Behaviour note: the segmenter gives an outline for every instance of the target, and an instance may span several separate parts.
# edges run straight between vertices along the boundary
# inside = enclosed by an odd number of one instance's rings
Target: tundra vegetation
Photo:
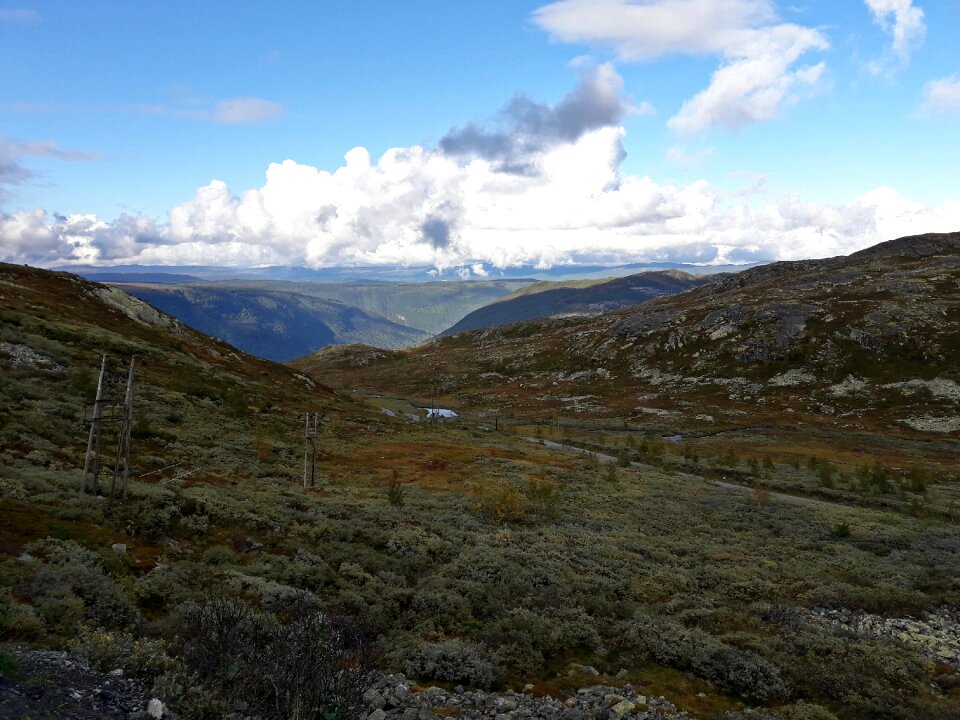
[[[960,714],[960,648],[947,632],[894,629],[893,621],[950,617],[958,608],[960,564],[956,466],[948,463],[949,437],[880,432],[873,425],[849,434],[820,425],[805,444],[770,427],[711,435],[704,420],[670,433],[662,415],[607,408],[574,412],[534,404],[542,389],[513,386],[524,398],[517,408],[460,401],[460,388],[440,388],[439,404],[457,404],[458,420],[430,424],[380,412],[387,402],[399,410],[426,405],[414,374],[390,390],[378,386],[392,356],[375,359],[364,382],[331,390],[319,381],[344,377],[333,370],[310,379],[295,370],[246,356],[132,300],[67,275],[3,265],[0,269],[0,640],[74,649],[108,670],[119,667],[152,683],[155,693],[186,717],[222,717],[231,712],[290,718],[308,708],[319,717],[355,717],[367,666],[402,671],[424,684],[494,688],[533,686],[533,692],[561,696],[597,679],[569,673],[571,663],[595,667],[611,683],[629,683],[704,718],[757,707],[761,717],[948,718]],[[79,493],[86,413],[90,410],[100,353],[141,358],[135,409],[134,477],[126,504]],[[322,412],[317,488],[301,485],[303,411]],[[573,378],[585,391],[568,394],[586,408],[589,379]],[[16,673],[11,656],[0,656],[0,673]],[[552,448],[547,440],[589,452]]]

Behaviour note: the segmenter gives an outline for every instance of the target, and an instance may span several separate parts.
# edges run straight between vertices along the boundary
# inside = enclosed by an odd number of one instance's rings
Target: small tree
[[[391,478],[388,484],[387,493],[387,498],[390,505],[397,507],[403,506],[404,502],[405,490],[399,478],[399,471],[394,467],[391,472]]]

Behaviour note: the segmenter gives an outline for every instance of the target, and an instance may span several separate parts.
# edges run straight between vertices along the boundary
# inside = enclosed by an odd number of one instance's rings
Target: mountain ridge
[[[960,374],[951,360],[960,349],[960,233],[899,239],[870,252],[835,258],[786,262],[754,268],[684,292],[594,317],[538,320],[447,336],[407,352],[378,353],[352,346],[295,361],[294,366],[340,385],[390,387],[425,396],[431,385],[444,387],[467,407],[509,407],[528,416],[563,413],[659,419],[664,426],[711,428],[731,424],[801,423],[956,437],[960,429]],[[944,255],[916,254],[918,245]],[[897,402],[883,400],[892,393]]]
[[[220,338],[255,355],[277,361],[287,360],[327,345],[354,341],[361,339],[388,347],[395,347],[418,343],[428,338],[428,333],[368,313],[360,309],[335,300],[326,300],[300,293],[217,289],[192,283],[182,286],[125,283],[120,287],[126,292],[148,302],[203,332]]]
[[[487,306],[477,309],[443,332],[444,336],[467,330],[494,326],[559,315],[598,314],[645,302],[654,298],[685,291],[716,280],[723,276],[695,276],[675,270],[640,273],[601,281],[574,281],[575,287],[556,287],[556,283],[547,280],[539,290],[537,284],[524,288]]]

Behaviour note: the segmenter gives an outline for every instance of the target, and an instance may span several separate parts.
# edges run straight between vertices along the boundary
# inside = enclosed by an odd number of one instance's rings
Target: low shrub
[[[139,619],[136,609],[114,581],[104,570],[101,558],[73,541],[48,538],[30,543],[25,547],[29,553],[41,559],[33,576],[24,583],[22,590],[41,614],[47,627],[61,634],[72,634],[78,621],[93,622],[108,628],[127,628]]]
[[[702,631],[685,627],[666,619],[640,616],[634,622],[632,629],[640,645],[659,662],[683,670],[690,670],[723,690],[757,701],[763,701],[785,697],[787,692],[778,668],[752,651],[735,648]]]
[[[11,678],[15,676],[19,670],[19,666],[15,659],[7,653],[0,651],[0,677]]]
[[[404,672],[413,677],[461,684],[488,689],[501,677],[503,671],[480,647],[457,640],[451,640],[440,643],[429,643],[412,650],[408,655],[404,664]]]
[[[282,617],[257,612],[240,602],[220,599],[202,605],[187,604],[178,609],[174,622],[174,645],[187,675],[209,687],[228,704],[268,720],[285,720],[292,717],[320,717],[338,720],[351,720],[363,716],[362,694],[370,678],[364,662],[365,646],[359,632],[310,607],[288,607]],[[184,682],[184,678],[173,675],[161,679],[168,685]]]
[[[36,611],[31,605],[21,604],[14,598],[8,589],[2,589],[0,593],[0,639],[17,640],[36,640],[43,634],[43,623]]]
[[[203,552],[202,557],[203,562],[214,566],[232,564],[237,563],[237,556],[231,549],[222,545],[215,545],[208,548]]]
[[[176,664],[167,652],[165,644],[160,640],[143,637],[137,637],[125,632],[112,632],[99,628],[83,627],[69,645],[71,650],[87,658],[92,665],[103,671],[109,671],[119,668],[137,677],[152,679],[175,668]]]

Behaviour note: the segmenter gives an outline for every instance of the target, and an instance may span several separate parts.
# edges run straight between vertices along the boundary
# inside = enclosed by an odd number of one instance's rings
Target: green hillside
[[[220,288],[192,283],[188,285],[125,284],[119,287],[205,333],[222,339],[245,351],[263,358],[280,361],[296,358],[331,344],[361,342],[380,347],[391,348],[413,345],[430,337],[426,332],[395,322],[337,300],[331,300],[295,292],[280,292],[258,289]]]
[[[531,280],[477,280],[465,281],[453,280],[449,281],[393,283],[389,282],[324,283],[265,281],[236,281],[204,283],[200,286],[229,290],[259,291],[276,293],[291,292],[316,298],[341,302],[396,323],[431,334],[440,333],[469,313],[519,289],[531,284]]]
[[[734,720],[943,720],[959,713],[960,643],[955,639],[960,568],[955,441],[941,431],[892,428],[882,413],[855,427],[856,396],[836,396],[824,423],[752,397],[720,374],[721,333],[696,356],[691,334],[705,312],[725,311],[762,345],[781,316],[773,300],[780,292],[836,294],[837,282],[852,282],[850,300],[864,294],[849,266],[776,267],[744,284],[703,288],[606,315],[524,324],[446,338],[409,351],[331,348],[302,364],[315,378],[234,349],[117,290],[62,274],[2,264],[0,287],[0,708],[15,688],[28,688],[33,700],[71,681],[49,673],[10,679],[25,643],[82,654],[101,671],[120,669],[183,718],[353,718],[413,716],[376,688],[361,709],[303,714],[300,699],[315,681],[364,664],[403,674],[426,706],[416,717],[488,717],[514,706],[509,687],[576,703],[583,685],[606,684],[604,706],[589,717],[609,717],[627,684],[645,698],[628,717],[658,718],[661,695],[681,709],[674,717]],[[919,328],[934,372],[888,390],[882,412],[945,415],[953,385],[945,350],[954,340],[956,263],[947,255],[870,260],[862,280],[884,293],[883,314],[911,305],[910,326]],[[99,359],[110,354],[109,392],[121,387],[129,355],[137,355],[130,500],[80,493],[81,469]],[[719,403],[708,384],[652,372],[686,357],[714,368],[712,379],[728,391],[715,421],[691,418],[683,438],[664,439],[668,403]],[[320,412],[315,488],[303,488],[303,412]],[[773,391],[823,402],[817,389],[779,371]],[[432,399],[461,413],[457,420],[432,423],[408,419]],[[477,706],[463,704],[468,693],[431,694],[430,685],[497,688]],[[863,328],[883,359],[904,339],[888,339],[873,315]],[[859,307],[832,301],[836,321],[859,322]],[[922,315],[935,295],[943,332]],[[643,324],[671,322],[675,339]],[[865,402],[880,404],[884,396],[860,390]],[[52,706],[45,715],[84,717]],[[112,464],[112,435],[107,432],[107,471]],[[672,396],[658,403],[657,382]],[[320,616],[335,624],[304,625]]]
[[[711,282],[723,276],[695,276],[679,271],[658,271],[641,273],[621,278],[599,280],[551,281],[539,282],[519,289],[494,303],[471,312],[446,330],[445,336],[462,331],[560,315],[597,314],[641,303],[654,298],[677,293]]]

